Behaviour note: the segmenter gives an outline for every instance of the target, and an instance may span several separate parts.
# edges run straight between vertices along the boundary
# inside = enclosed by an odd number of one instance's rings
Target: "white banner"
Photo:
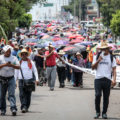
[[[116,77],[116,81],[119,82],[120,82],[120,66],[117,66],[116,71],[116,75],[117,73]]]
[[[80,70],[84,72],[95,76],[96,75],[96,71],[94,70],[89,69],[76,66],[65,61],[66,64],[73,68]],[[120,82],[120,66],[117,66],[116,71],[116,82]]]
[[[71,67],[82,71],[95,76],[96,73],[97,72],[90,69],[79,67],[69,63],[65,61],[65,63]]]

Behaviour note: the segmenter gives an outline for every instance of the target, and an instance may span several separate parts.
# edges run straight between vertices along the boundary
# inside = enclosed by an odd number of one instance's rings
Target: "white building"
[[[92,19],[97,17],[98,9],[97,3],[96,0],[91,0],[91,2],[88,6],[87,4],[87,16],[86,16],[88,20],[92,20]]]
[[[38,4],[34,6],[33,7],[31,11],[29,12],[32,14],[33,18],[33,20],[52,20],[57,18],[61,11],[61,7],[64,5],[68,5],[69,4],[69,0],[47,0],[47,3],[45,4],[49,3],[53,4],[53,6],[49,6],[45,7],[44,5],[41,6]]]

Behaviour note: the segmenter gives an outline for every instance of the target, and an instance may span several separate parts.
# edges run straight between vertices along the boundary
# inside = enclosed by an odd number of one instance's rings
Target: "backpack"
[[[114,55],[113,57],[111,50],[110,52],[110,59],[112,64],[113,62],[113,61]],[[99,52],[96,58],[97,61],[102,52]]]
[[[111,65],[112,66],[114,56],[112,55],[112,51],[110,51],[110,53]],[[97,61],[102,52],[99,52],[96,58]],[[111,71],[111,79],[112,77],[113,71],[112,73]]]

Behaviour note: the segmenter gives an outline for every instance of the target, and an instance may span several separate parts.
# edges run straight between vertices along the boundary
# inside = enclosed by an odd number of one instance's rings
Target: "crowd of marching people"
[[[100,103],[101,93],[103,90],[104,102],[104,108],[102,113],[102,117],[106,119],[107,117],[107,111],[109,99],[111,84],[114,86],[116,85],[116,62],[114,58],[110,56],[110,48],[106,42],[107,38],[105,35],[102,39],[102,42],[100,41],[101,39],[98,40],[98,33],[96,33],[96,39],[90,38],[92,30],[86,30],[76,24],[77,28],[76,31],[71,28],[66,27],[61,30],[61,28],[57,27],[53,30],[55,35],[59,33],[62,39],[69,30],[74,36],[68,37],[70,43],[75,42],[75,35],[82,35],[84,37],[84,41],[98,41],[102,43],[97,44],[97,48],[94,44],[88,43],[90,44],[86,44],[85,50],[81,52],[80,50],[75,51],[70,54],[63,49],[58,49],[54,44],[50,42],[45,46],[33,46],[29,44],[24,43],[26,38],[29,39],[37,37],[41,38],[48,34],[51,36],[53,36],[51,24],[47,24],[47,27],[44,26],[44,29],[32,28],[30,29],[29,34],[24,34],[22,33],[17,36],[16,40],[9,40],[7,44],[3,38],[1,39],[0,54],[0,105],[1,115],[6,115],[6,95],[8,91],[8,99],[10,103],[10,108],[13,116],[15,116],[17,112],[16,99],[15,95],[16,83],[18,82],[19,91],[19,95],[21,106],[21,112],[24,113],[28,112],[31,103],[31,99],[32,91],[35,91],[35,84],[41,86],[45,86],[47,83],[51,91],[54,91],[56,79],[58,75],[59,85],[60,89],[65,87],[65,80],[71,83],[73,87],[79,87],[83,88],[83,76],[84,72],[68,65],[66,62],[81,68],[89,68],[96,69],[95,89],[96,95],[95,103],[96,107],[96,115],[95,119],[99,118],[100,114]],[[37,33],[42,31],[45,35],[37,36]],[[108,41],[112,42],[111,33],[108,36]],[[114,79],[111,83],[111,73],[112,73]],[[93,50],[95,46],[96,51]],[[31,32],[35,32],[34,34]],[[113,74],[112,70],[113,68]]]

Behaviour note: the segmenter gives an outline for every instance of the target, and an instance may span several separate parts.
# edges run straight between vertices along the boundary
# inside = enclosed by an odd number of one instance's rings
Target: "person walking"
[[[49,47],[49,51],[46,51],[45,54],[46,58],[47,72],[48,86],[49,86],[51,91],[54,91],[55,82],[56,78],[56,58],[60,59],[64,64],[64,62],[60,57],[54,50],[54,47],[51,45],[47,46]]]
[[[66,87],[65,86],[66,72],[66,65],[62,63],[63,62],[58,59],[57,60],[57,69],[58,77],[60,85],[59,87],[62,88]],[[65,61],[66,60],[64,54],[65,56],[65,52],[63,50],[59,50],[61,51],[57,54],[60,55],[61,59]]]
[[[16,116],[17,109],[16,104],[15,91],[16,85],[14,77],[14,73],[15,69],[19,69],[20,68],[19,63],[19,62],[16,57],[11,55],[11,48],[12,50],[11,46],[7,45],[3,48],[4,54],[2,55],[0,55],[0,74],[1,90],[1,115],[5,115],[6,113],[6,94],[8,90],[8,99],[10,103],[10,108],[13,116]]]
[[[46,67],[44,58],[44,54],[41,48],[38,49],[38,53],[35,57],[34,60],[36,64],[36,66],[38,71],[39,81],[40,86],[44,86],[42,85],[47,82],[46,71]]]
[[[19,54],[20,59],[21,57],[20,65],[21,69],[16,72],[15,76],[16,80],[19,80],[19,94],[21,105],[21,112],[24,113],[28,112],[28,110],[30,106],[31,102],[31,98],[32,90],[29,90],[29,88],[24,88],[26,87],[25,84],[26,82],[24,81],[33,80],[34,82],[34,78],[37,84],[39,83],[38,77],[38,73],[35,65],[33,61],[28,58],[30,54],[26,49],[22,49],[22,50]],[[35,75],[35,79],[34,77]]]
[[[74,68],[73,69],[74,76],[75,78],[75,82],[73,86],[76,87],[81,86],[79,87],[83,87],[83,72]],[[79,67],[85,67],[85,65],[84,60],[82,56],[78,51],[76,54],[76,61],[73,62],[73,64]]]
[[[116,61],[114,57],[110,54],[110,48],[106,42],[102,42],[100,47],[98,48],[103,52],[99,54],[96,58],[96,59],[93,60],[92,67],[93,70],[96,69],[95,87],[95,102],[96,116],[93,118],[97,119],[99,118],[101,114],[100,105],[100,104],[102,93],[103,91],[103,106],[102,117],[103,119],[107,119],[107,111],[109,103],[109,97],[110,95],[111,83],[113,87],[114,86],[116,85]],[[113,76],[113,80],[110,79],[112,79],[111,76]]]

